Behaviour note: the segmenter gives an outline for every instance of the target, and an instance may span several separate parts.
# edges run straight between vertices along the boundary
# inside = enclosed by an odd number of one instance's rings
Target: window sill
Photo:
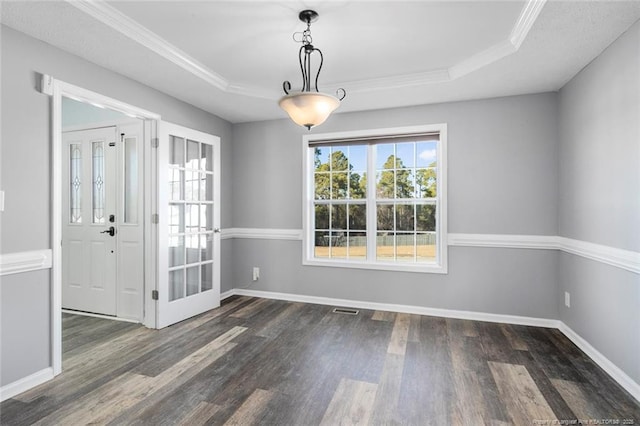
[[[307,259],[303,259],[302,264],[306,266],[314,266],[357,269],[376,270],[402,272],[421,273],[444,274],[448,274],[448,270],[447,265],[435,264],[425,264],[421,265],[409,263],[383,263],[360,261],[361,262],[331,260]]]

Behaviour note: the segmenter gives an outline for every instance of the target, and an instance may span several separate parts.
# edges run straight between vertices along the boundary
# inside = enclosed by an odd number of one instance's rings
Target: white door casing
[[[162,328],[214,308],[220,306],[220,137],[161,121],[159,134],[158,163],[158,202],[159,214],[158,237],[158,288],[157,327]]]
[[[107,315],[116,315],[116,238],[105,232],[111,225],[108,219],[110,214],[115,214],[116,206],[116,162],[116,147],[108,146],[116,141],[116,127],[103,128],[63,133],[62,172],[62,257],[63,261],[62,274],[62,301],[64,308],[84,311]]]
[[[79,101],[86,102],[112,109],[144,121],[144,185],[146,189],[144,197],[145,215],[144,219],[145,251],[144,259],[145,277],[144,311],[143,322],[147,327],[157,328],[157,302],[151,298],[151,291],[157,289],[157,254],[158,250],[157,225],[150,220],[152,214],[157,214],[157,156],[153,141],[157,134],[158,121],[162,118],[159,114],[144,109],[66,82],[45,74],[42,75],[40,88],[43,94],[51,96],[51,155],[52,159],[51,180],[52,203],[51,220],[51,283],[52,287],[50,305],[51,327],[51,360],[54,376],[62,373],[62,277],[63,191],[62,183],[64,174],[63,160],[62,97],[67,96]]]

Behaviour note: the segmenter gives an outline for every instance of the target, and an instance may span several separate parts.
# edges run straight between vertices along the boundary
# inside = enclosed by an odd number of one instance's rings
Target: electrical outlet
[[[565,306],[569,308],[570,308],[570,294],[569,292],[565,292]]]
[[[255,281],[259,280],[260,274],[260,268],[258,267],[253,267],[253,281]]]

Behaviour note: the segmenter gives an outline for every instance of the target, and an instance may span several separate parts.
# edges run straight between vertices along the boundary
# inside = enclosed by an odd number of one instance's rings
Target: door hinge
[[[159,146],[159,138],[151,138],[151,147],[154,148],[158,148]]]
[[[152,290],[152,300],[157,300],[159,299],[159,295],[158,290]]]
[[[154,224],[158,224],[159,222],[159,214],[152,214],[151,218],[151,222]]]

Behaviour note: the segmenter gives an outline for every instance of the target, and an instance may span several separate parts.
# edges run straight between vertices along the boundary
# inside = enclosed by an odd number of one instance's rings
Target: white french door
[[[159,206],[158,255],[158,294],[157,327],[162,328],[214,308],[220,305],[220,141],[218,137],[166,122],[160,122],[158,157],[158,202]]]
[[[142,122],[133,122],[126,124],[101,128],[63,132],[62,249],[62,308],[112,316],[139,321],[143,321],[144,255],[143,143],[144,139]]]

